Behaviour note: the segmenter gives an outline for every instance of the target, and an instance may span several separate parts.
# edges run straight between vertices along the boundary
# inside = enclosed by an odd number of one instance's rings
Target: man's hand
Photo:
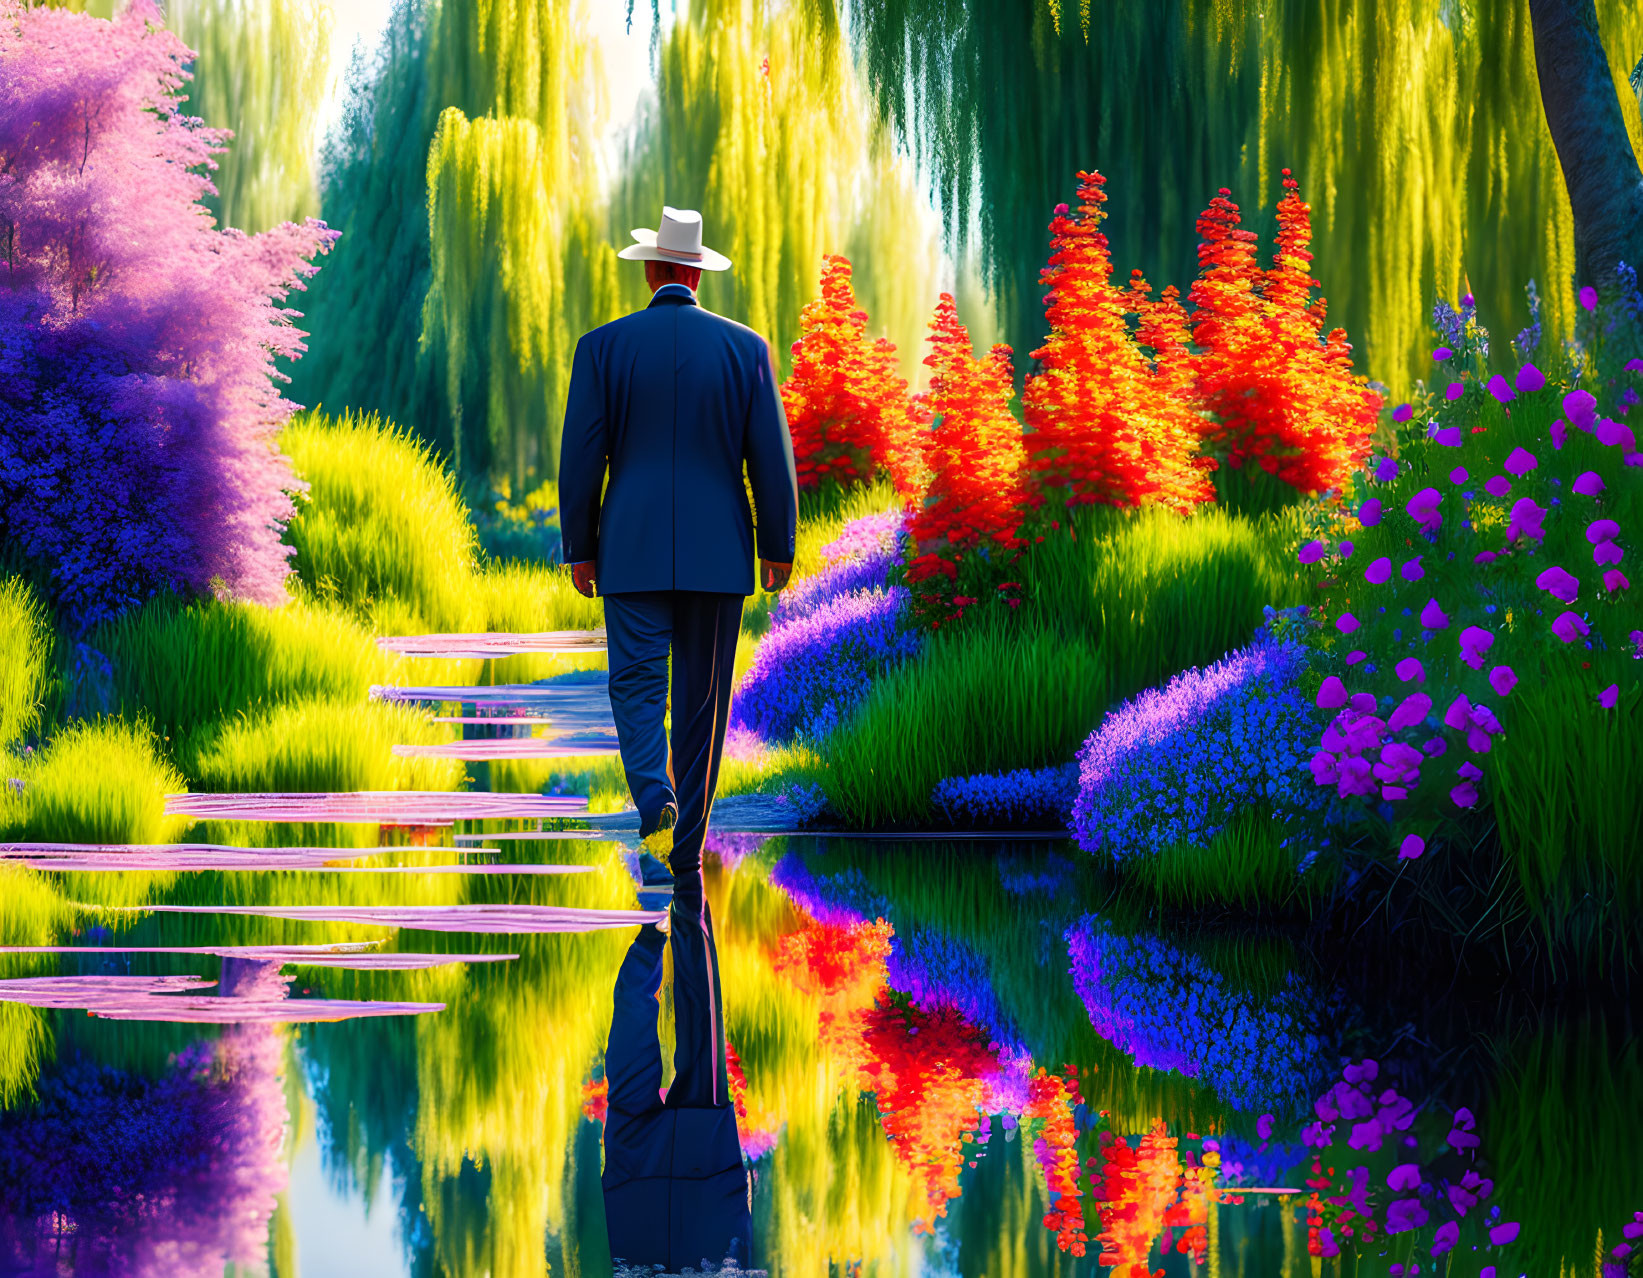
[[[595,598],[595,588],[594,573],[595,561],[581,561],[571,564],[573,582],[575,589],[584,596],[590,598]]]
[[[761,558],[761,583],[764,590],[771,592],[780,591],[786,585],[791,574],[792,563],[778,563]]]

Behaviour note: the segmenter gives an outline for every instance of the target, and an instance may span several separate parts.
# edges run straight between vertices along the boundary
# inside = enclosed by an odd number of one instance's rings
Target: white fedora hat
[[[637,228],[630,231],[636,243],[619,251],[618,257],[630,260],[659,260],[716,271],[728,269],[732,263],[728,258],[702,244],[702,221],[700,213],[694,210],[682,210],[664,206],[659,230]]]

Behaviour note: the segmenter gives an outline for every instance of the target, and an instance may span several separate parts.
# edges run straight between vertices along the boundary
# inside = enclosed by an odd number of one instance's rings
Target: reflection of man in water
[[[663,947],[669,940],[657,926],[645,925],[631,945],[616,980],[612,1026],[604,1063],[608,1089],[603,1186],[612,1258],[635,1265],[663,1264],[669,1272],[733,1259],[741,1269],[752,1266],[750,1200],[728,1079],[718,967],[710,912],[702,890],[699,836],[688,846],[675,845],[671,859],[678,881],[648,852],[642,858],[641,907],[660,908],[673,888],[667,928],[671,938],[676,1026],[675,1079],[661,1100],[662,1064],[657,1028]]]

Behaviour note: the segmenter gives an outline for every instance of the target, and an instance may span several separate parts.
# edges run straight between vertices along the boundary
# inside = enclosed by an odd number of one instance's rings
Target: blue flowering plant
[[[1109,713],[1078,753],[1079,783],[1072,810],[1072,831],[1081,848],[1118,864],[1157,856],[1179,847],[1205,848],[1239,816],[1265,820],[1286,833],[1298,862],[1322,825],[1329,805],[1303,771],[1322,720],[1300,685],[1307,669],[1308,649],[1295,637],[1296,614],[1288,612],[1247,646],[1206,667],[1182,672],[1166,686],[1141,693]]]
[[[1035,769],[1020,769],[1008,772],[944,778],[932,789],[931,806],[957,827],[1063,828],[1070,824],[1071,810],[1078,791],[1078,769],[1076,763]]]

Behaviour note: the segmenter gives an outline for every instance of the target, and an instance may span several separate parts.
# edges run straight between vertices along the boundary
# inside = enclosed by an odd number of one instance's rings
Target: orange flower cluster
[[[583,1099],[581,1110],[583,1116],[598,1122],[603,1125],[606,1120],[608,1112],[608,1080],[602,1077],[596,1080],[585,1081],[583,1085]]]
[[[1184,1180],[1174,1138],[1169,1136],[1163,1119],[1157,1119],[1135,1149],[1108,1131],[1100,1134],[1105,1158],[1095,1195],[1103,1228],[1097,1239],[1101,1246],[1100,1264],[1114,1268],[1112,1278],[1154,1278],[1146,1263],[1154,1242],[1165,1225],[1166,1215],[1175,1204]]]
[[[774,968],[801,990],[816,996],[820,1002],[819,1021],[821,1046],[839,1058],[858,1067],[862,1058],[863,1020],[887,984],[891,928],[883,919],[872,922],[846,924],[811,922],[801,931],[782,937]]]
[[[1041,273],[1050,335],[1032,354],[1043,370],[1026,379],[1022,400],[1031,472],[1036,482],[1031,501],[1035,508],[1053,491],[1065,507],[1093,503],[1127,506],[1159,504],[1185,512],[1215,495],[1206,475],[1214,461],[1198,455],[1202,423],[1187,400],[1178,395],[1179,359],[1170,343],[1171,357],[1155,372],[1132,338],[1125,316],[1135,305],[1129,293],[1114,286],[1107,237],[1099,230],[1105,199],[1101,174],[1079,171],[1079,213],[1059,204],[1050,227],[1053,237],[1049,264]],[[1168,322],[1162,309],[1153,318],[1154,327]],[[1175,323],[1184,330],[1184,314]]]
[[[998,1070],[997,1056],[989,1047],[987,1035],[952,1007],[943,1005],[931,1012],[899,1005],[882,995],[864,1023],[865,1060],[861,1074],[863,1086],[875,1092],[883,1126],[901,1158],[923,1184],[931,1215],[915,1220],[915,1232],[933,1233],[935,1218],[946,1215],[946,1202],[960,1195],[959,1176],[965,1160],[965,1145],[973,1143],[984,1121],[980,1111],[987,1094],[986,1079]]]
[[[932,368],[931,386],[922,398],[937,420],[926,446],[928,477],[909,526],[914,552],[904,579],[914,593],[916,612],[936,626],[962,617],[965,608],[999,587],[995,580],[1028,543],[1018,535],[1027,505],[1025,454],[1020,426],[1007,407],[1014,388],[1010,348],[999,344],[979,360],[973,353],[969,333],[960,321],[952,294],[943,293],[930,324],[932,350],[924,362]]]
[[[819,296],[801,310],[801,337],[793,344],[793,372],[780,389],[793,443],[796,470],[801,489],[815,489],[828,477],[844,487],[872,480],[878,470],[885,469],[904,497],[917,493],[922,483],[922,447],[927,419],[921,416],[904,379],[896,375],[896,349],[886,338],[869,339],[867,314],[857,306],[851,283],[851,263],[842,255],[825,257]]]
[[[1072,1066],[1066,1076],[1049,1074],[1042,1066],[1029,1081],[1028,1101],[1021,1114],[1022,1120],[1043,1119],[1043,1127],[1034,1148],[1044,1173],[1051,1206],[1043,1219],[1043,1226],[1055,1234],[1059,1249],[1075,1256],[1084,1256],[1088,1242],[1080,1197],[1077,1131],[1072,1109],[1082,1102]]]
[[[1192,341],[1201,349],[1191,358],[1195,371],[1193,394],[1199,407],[1214,418],[1206,442],[1235,469],[1251,461],[1276,478],[1304,493],[1336,488],[1366,459],[1382,401],[1351,368],[1351,347],[1342,328],[1320,338],[1325,312],[1324,298],[1311,298],[1310,207],[1299,198],[1297,181],[1284,169],[1285,194],[1276,209],[1279,230],[1273,268],[1262,271],[1256,260],[1257,236],[1239,227],[1239,210],[1224,187],[1198,220],[1200,275],[1190,291]],[[1178,362],[1183,348],[1178,342],[1167,358]]]

